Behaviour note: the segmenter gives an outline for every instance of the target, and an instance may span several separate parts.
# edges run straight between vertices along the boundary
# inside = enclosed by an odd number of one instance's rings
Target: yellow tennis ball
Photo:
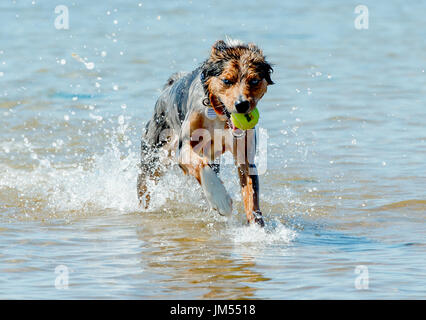
[[[232,113],[231,116],[231,120],[235,127],[244,130],[252,129],[257,123],[259,119],[259,112],[257,108],[256,107],[253,111],[247,114],[241,113]]]

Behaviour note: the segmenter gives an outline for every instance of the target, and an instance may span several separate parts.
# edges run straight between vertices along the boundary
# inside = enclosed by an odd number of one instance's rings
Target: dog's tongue
[[[234,121],[229,121],[230,125],[231,124],[233,132],[234,131],[238,129],[233,122]]]

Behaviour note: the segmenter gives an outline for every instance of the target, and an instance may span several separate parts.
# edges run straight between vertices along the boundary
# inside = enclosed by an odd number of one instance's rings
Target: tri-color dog
[[[211,207],[223,215],[229,215],[232,211],[232,201],[218,176],[219,165],[215,160],[227,150],[233,153],[239,176],[246,216],[249,223],[255,222],[262,226],[265,224],[259,206],[259,181],[254,162],[254,153],[256,141],[254,130],[247,130],[242,137],[235,137],[236,128],[230,119],[233,113],[250,114],[256,107],[259,101],[267,91],[267,86],[274,83],[271,79],[272,67],[265,59],[261,49],[252,43],[246,44],[236,40],[215,41],[208,59],[199,67],[191,73],[181,73],[172,75],[166,84],[155,106],[153,118],[147,123],[141,145],[141,163],[137,186],[138,197],[143,207],[148,208],[150,199],[150,191],[147,184],[148,180],[157,181],[166,166],[160,165],[162,153],[168,155],[166,159],[177,162],[185,174],[190,174],[198,180]]]

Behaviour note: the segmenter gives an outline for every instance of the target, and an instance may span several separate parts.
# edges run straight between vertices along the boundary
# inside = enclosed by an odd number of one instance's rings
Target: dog
[[[248,223],[254,223],[264,227],[264,221],[259,205],[259,180],[254,161],[254,152],[256,145],[255,131],[251,129],[243,132],[242,138],[234,133],[239,132],[230,119],[233,113],[248,114],[253,111],[266,92],[268,86],[274,83],[271,79],[273,68],[266,60],[261,49],[253,43],[246,43],[228,38],[214,42],[209,56],[198,68],[189,73],[176,73],[169,78],[156,104],[153,117],[147,123],[141,141],[141,158],[140,169],[137,181],[137,193],[141,206],[148,208],[151,197],[147,182],[150,180],[156,182],[167,167],[173,162],[177,163],[184,173],[194,176],[201,186],[210,206],[222,215],[232,214],[232,201],[218,176],[220,165],[217,160],[224,151],[232,151],[238,171],[244,207]]]

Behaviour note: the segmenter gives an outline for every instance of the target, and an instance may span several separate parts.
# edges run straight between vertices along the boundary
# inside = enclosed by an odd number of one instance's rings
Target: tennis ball
[[[241,113],[232,113],[231,116],[231,120],[235,127],[244,130],[252,129],[257,123],[259,119],[259,112],[257,108],[256,107],[253,111],[247,114]]]

